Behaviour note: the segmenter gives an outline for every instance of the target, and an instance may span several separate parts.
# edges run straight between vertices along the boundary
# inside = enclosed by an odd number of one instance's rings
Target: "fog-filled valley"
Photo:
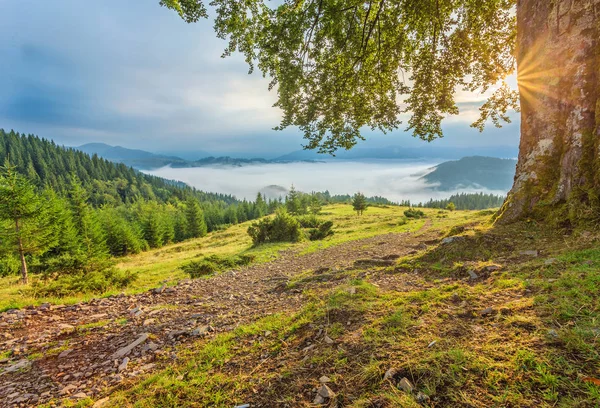
[[[240,199],[253,200],[259,191],[271,198],[285,197],[286,191],[292,185],[300,191],[308,192],[315,191],[328,191],[332,194],[352,194],[359,191],[368,196],[382,196],[394,202],[406,200],[417,203],[434,199],[445,198],[456,192],[481,192],[505,195],[508,190],[491,190],[472,186],[450,190],[438,190],[436,184],[431,184],[421,178],[444,160],[419,161],[415,160],[372,160],[370,161],[349,161],[303,162],[260,164],[236,167],[226,166],[187,168],[176,168],[166,167],[146,172],[156,176],[184,182],[200,190],[233,195]]]

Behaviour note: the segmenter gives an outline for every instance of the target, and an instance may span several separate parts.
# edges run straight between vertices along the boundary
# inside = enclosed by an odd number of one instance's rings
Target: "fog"
[[[296,162],[281,164],[265,164],[236,167],[225,166],[188,168],[172,168],[168,167],[146,172],[161,177],[184,182],[203,191],[230,194],[242,199],[254,200],[258,191],[266,192],[272,197],[286,194],[275,192],[271,189],[264,189],[270,186],[280,186],[288,189],[293,184],[297,190],[305,192],[328,190],[332,194],[353,194],[358,191],[368,196],[376,195],[385,197],[392,201],[410,200],[414,202],[423,202],[433,198],[445,198],[456,192],[437,191],[419,178],[442,161],[386,160],[368,161]],[[504,195],[507,191],[497,191],[470,189],[461,189],[460,192],[471,192],[480,191]]]

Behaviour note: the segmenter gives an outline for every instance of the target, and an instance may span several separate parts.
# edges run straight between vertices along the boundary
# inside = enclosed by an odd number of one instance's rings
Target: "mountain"
[[[444,162],[434,167],[433,171],[420,178],[430,184],[437,184],[436,189],[446,191],[469,187],[508,191],[512,186],[516,168],[516,160],[512,159],[501,159],[492,157],[474,156],[461,158],[460,160]]]
[[[156,154],[141,150],[135,149],[130,149],[119,146],[112,146],[102,143],[90,143],[75,148],[90,155],[95,154],[107,160],[114,162],[122,163],[140,170],[147,170],[154,169],[170,165],[174,167],[186,167],[188,162],[180,157]]]
[[[516,157],[518,152],[516,147],[506,146],[482,147],[475,148],[451,147],[439,147],[431,145],[425,145],[421,147],[412,147],[390,146],[378,148],[363,148],[357,147],[350,150],[343,150],[336,152],[335,156],[325,154],[321,154],[312,150],[299,150],[277,157],[275,161],[319,160],[338,160],[381,159],[406,159],[429,158],[456,159],[473,154],[485,156],[504,157]]]

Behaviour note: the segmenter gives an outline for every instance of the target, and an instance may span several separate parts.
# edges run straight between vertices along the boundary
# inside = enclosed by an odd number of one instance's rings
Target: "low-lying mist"
[[[368,196],[382,196],[392,201],[409,200],[414,203],[427,201],[432,198],[436,199],[445,198],[457,192],[482,192],[504,195],[507,191],[495,191],[473,188],[454,191],[438,191],[419,178],[442,161],[382,161],[304,162],[251,165],[236,167],[225,166],[221,167],[175,168],[168,167],[146,172],[153,175],[184,182],[200,190],[234,195],[240,199],[254,200],[258,191],[269,192],[272,198],[275,194],[273,188],[265,190],[267,186],[280,186],[288,190],[293,183],[297,190],[305,192],[328,190],[332,194],[353,194],[359,191]]]

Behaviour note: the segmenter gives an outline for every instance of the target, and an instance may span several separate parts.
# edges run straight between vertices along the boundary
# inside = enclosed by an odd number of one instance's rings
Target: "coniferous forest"
[[[266,201],[259,194],[255,202],[239,201],[232,196],[199,191],[179,182],[173,182],[141,173],[122,164],[118,164],[68,148],[62,147],[49,140],[0,129],[0,162],[4,164],[1,177],[0,206],[3,216],[0,225],[0,276],[21,272],[25,260],[28,271],[52,275],[105,269],[111,256],[122,256],[204,235],[208,232],[233,224],[261,217],[275,210],[280,203],[274,200]]]

